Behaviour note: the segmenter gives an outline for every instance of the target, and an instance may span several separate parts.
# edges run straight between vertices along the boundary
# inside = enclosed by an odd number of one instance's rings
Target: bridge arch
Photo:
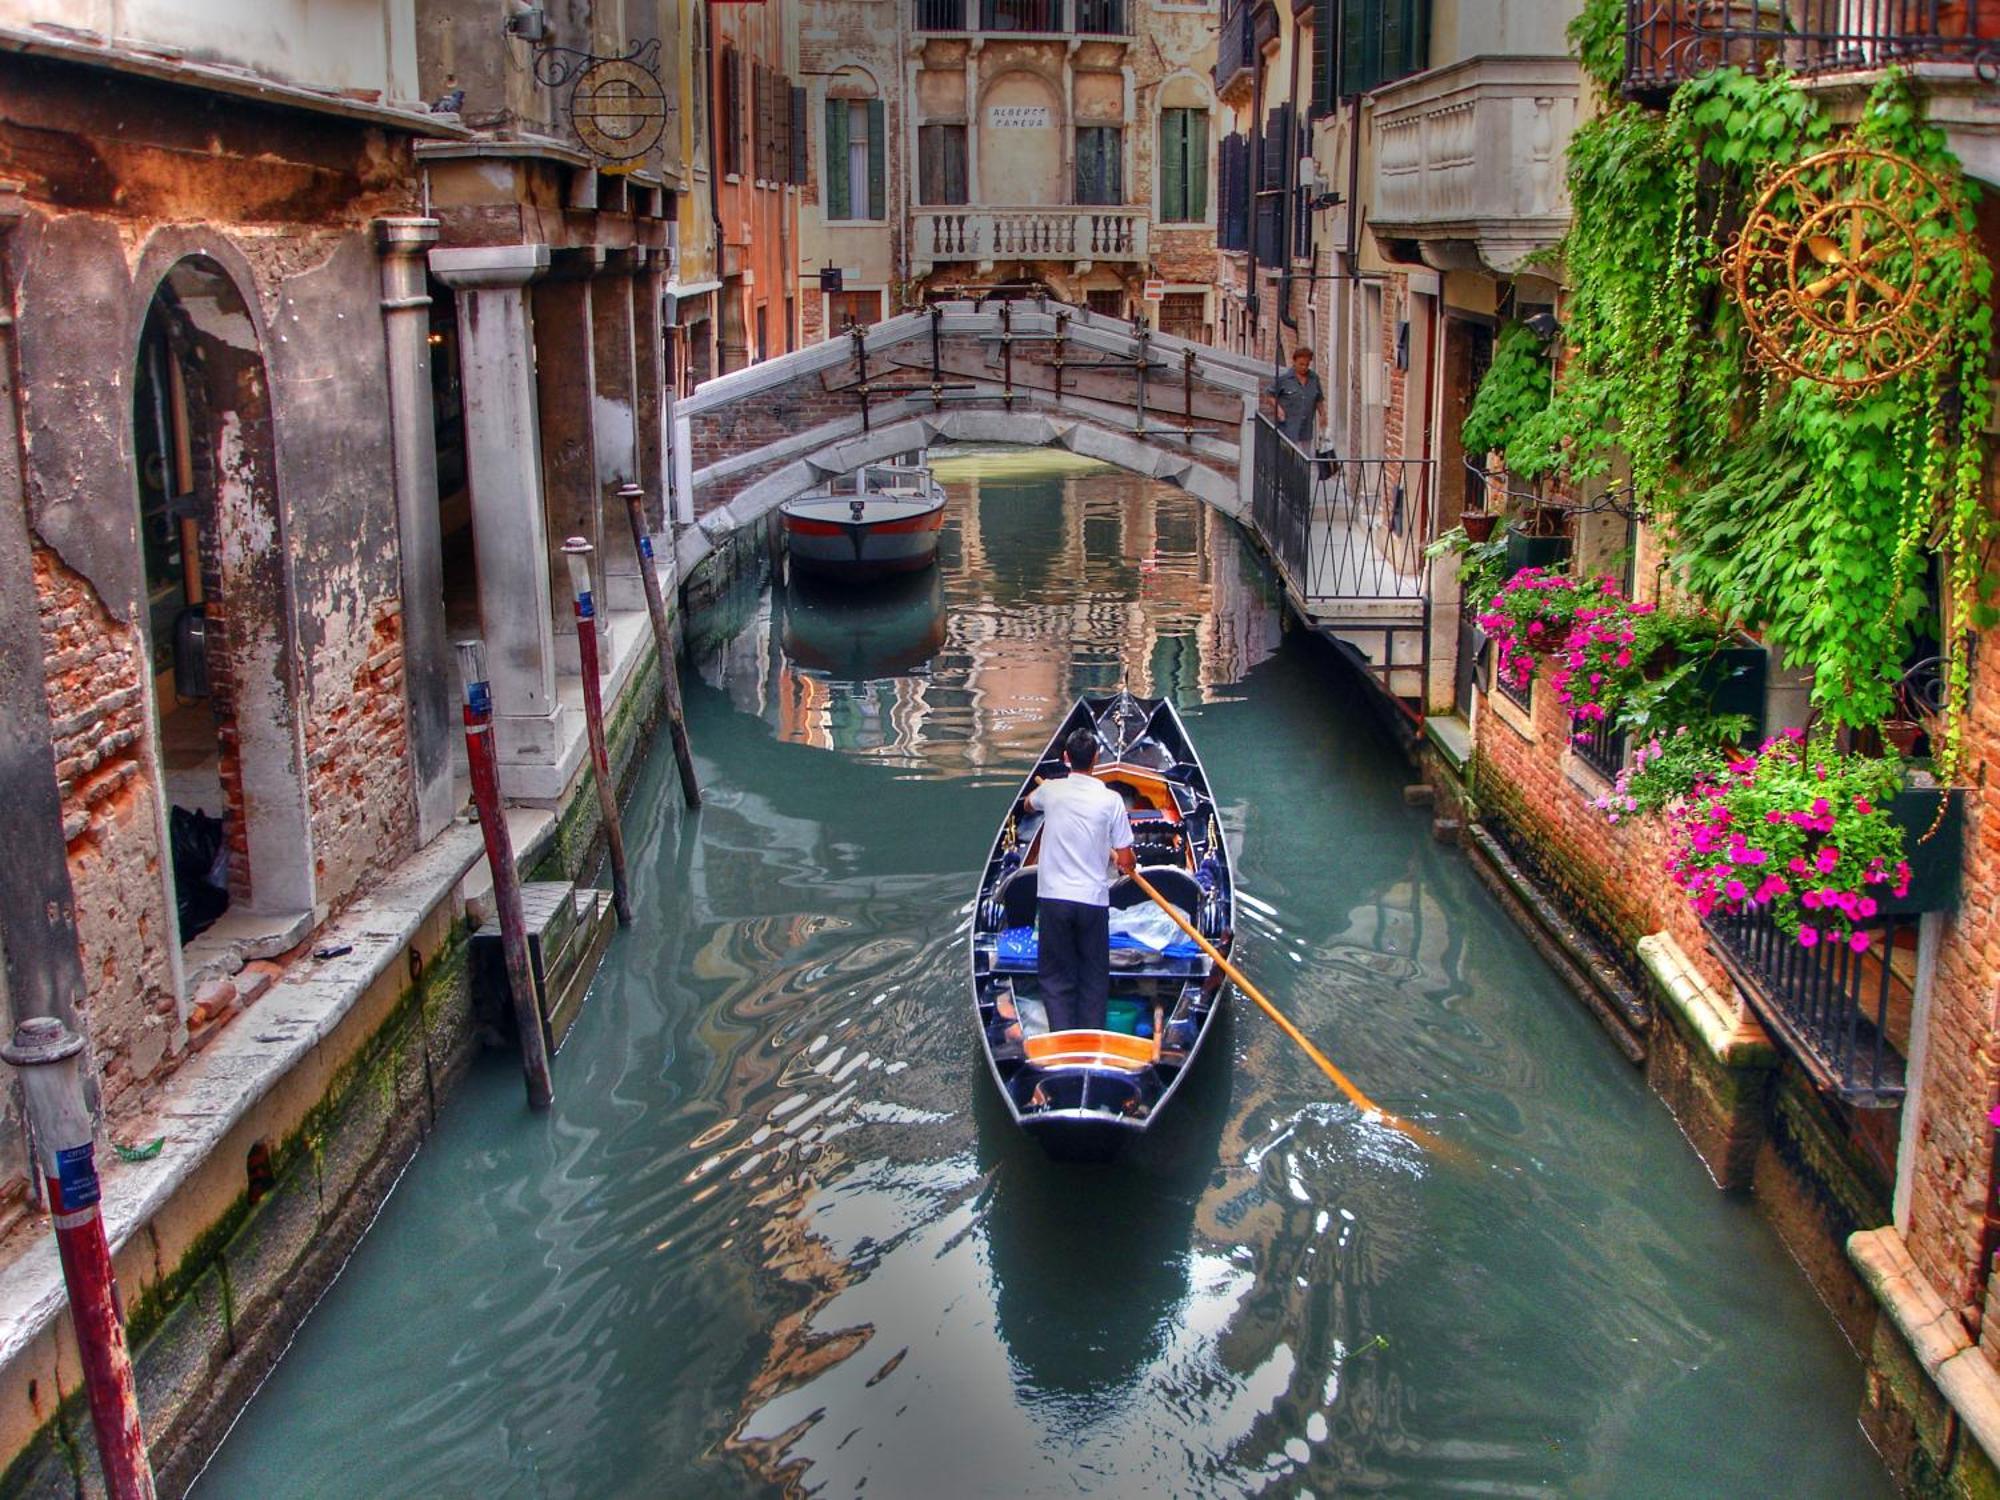
[[[955,304],[892,319],[854,339],[835,339],[710,381],[675,409],[677,518],[688,525],[677,542],[677,560],[685,573],[730,532],[759,520],[784,502],[871,462],[943,443],[990,443],[1061,448],[1180,488],[1234,518],[1248,510],[1249,428],[1266,371],[1252,360],[1051,302]]]

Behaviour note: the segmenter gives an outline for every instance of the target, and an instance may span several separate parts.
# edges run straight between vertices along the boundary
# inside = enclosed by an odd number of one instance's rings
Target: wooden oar
[[[1216,947],[1195,928],[1135,869],[1130,878],[1172,919],[1178,928],[1198,945],[1242,991],[1246,994],[1294,1041],[1357,1108],[1381,1119],[1384,1123],[1441,1156],[1463,1160],[1464,1154],[1458,1147],[1381,1107],[1367,1096],[1282,1013]]]

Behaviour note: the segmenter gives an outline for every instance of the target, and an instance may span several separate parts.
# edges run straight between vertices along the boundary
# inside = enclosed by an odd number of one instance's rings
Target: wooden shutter
[[[788,91],[788,163],[787,182],[803,186],[809,179],[808,130],[807,122],[808,110],[806,89],[793,85]]]
[[[1123,203],[1122,182],[1122,131],[1115,127],[1079,127],[1077,134],[1077,203],[1089,205],[1116,205]]]
[[[1335,0],[1314,0],[1313,15],[1312,94],[1314,115],[1325,115],[1335,108],[1336,57],[1334,42],[1338,24]]]
[[[848,100],[829,98],[826,102],[825,162],[826,170],[825,213],[828,220],[845,220],[852,217],[850,184],[848,178]]]
[[[867,216],[874,221],[886,218],[886,147],[885,106],[881,99],[872,99],[867,102],[868,157]]]
[[[1376,67],[1373,45],[1377,34],[1373,21],[1378,14],[1379,0],[1340,0],[1342,8],[1342,40],[1340,63],[1340,93],[1344,98],[1364,93],[1373,86],[1372,78]]]
[[[1183,109],[1166,109],[1161,112],[1161,218],[1168,222],[1183,222],[1189,217],[1186,210],[1187,185],[1186,168],[1186,117],[1191,112]]]
[[[1208,116],[1206,111],[1190,109],[1183,112],[1186,118],[1185,137],[1185,198],[1186,219],[1191,222],[1206,221],[1208,204],[1207,156]]]

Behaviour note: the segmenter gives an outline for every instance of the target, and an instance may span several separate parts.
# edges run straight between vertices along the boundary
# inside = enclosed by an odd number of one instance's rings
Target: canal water
[[[628,813],[638,924],[619,936],[558,1064],[556,1109],[530,1116],[511,1058],[481,1060],[351,1262],[202,1479],[202,1496],[1061,1496],[1247,1495],[1888,1496],[1888,1484],[1856,1426],[1860,1368],[1755,1210],[1715,1191],[1658,1101],[1399,793],[1410,773],[1321,644],[1283,629],[1268,580],[1232,528],[1178,493],[1111,472],[1001,451],[956,458],[940,569],[865,606],[800,590],[744,588],[702,620],[688,713],[709,802],[696,817],[678,808],[670,754],[654,756]],[[967,1025],[964,942],[972,880],[1013,789],[1075,694],[1120,684],[1178,701],[1226,808],[1245,896],[1239,960],[1365,1089],[1466,1149],[1449,1164],[1366,1121],[1245,1001],[1155,1137],[1113,1167],[1055,1167],[1005,1124]]]

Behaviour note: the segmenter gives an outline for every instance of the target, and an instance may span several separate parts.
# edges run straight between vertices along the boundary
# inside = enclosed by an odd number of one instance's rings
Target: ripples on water
[[[357,1256],[204,1480],[212,1495],[996,1495],[1879,1495],[1887,1487],[1854,1426],[1858,1369],[1759,1219],[1713,1191],[1662,1109],[1397,793],[1406,774],[1322,649],[1282,632],[1270,591],[1232,530],[1181,495],[1105,471],[1051,471],[1045,458],[983,455],[955,464],[941,570],[863,607],[801,590],[746,588],[708,619],[688,699],[709,803],[683,817],[665,756],[650,765],[629,817],[640,925],[619,937],[559,1065],[557,1110],[529,1117],[507,1059],[481,1062]],[[1112,1168],[1055,1168],[1005,1122],[962,1014],[969,886],[1009,794],[1076,693],[1120,683],[1179,702],[1227,808],[1246,894],[1239,957],[1285,1008],[1382,1102],[1467,1146],[1475,1164],[1446,1167],[1347,1108],[1262,1017],[1243,1005],[1162,1126]]]

